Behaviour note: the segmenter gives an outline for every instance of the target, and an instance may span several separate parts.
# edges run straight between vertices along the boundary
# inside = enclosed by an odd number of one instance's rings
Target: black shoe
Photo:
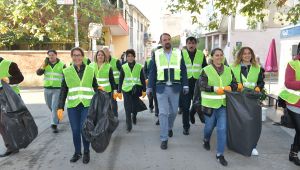
[[[171,137],[173,137],[173,131],[171,130],[168,131],[168,136]]]
[[[193,124],[195,124],[195,114],[194,114],[190,112],[190,122]]]
[[[83,163],[85,164],[89,163],[90,159],[90,152],[84,152],[83,157]]]
[[[70,162],[74,163],[78,161],[82,156],[82,154],[80,153],[74,153],[73,157],[70,159]]]
[[[189,129],[184,129],[183,132],[184,135],[189,135]]]
[[[218,156],[216,156],[217,161],[220,162],[221,165],[226,166],[228,165],[228,162],[226,161],[224,156],[222,155]]]
[[[162,150],[166,150],[168,147],[168,141],[162,141],[161,144],[161,146],[160,146]]]
[[[58,133],[57,125],[53,125],[55,124],[51,125],[52,131],[54,133]]]
[[[208,152],[210,149],[210,145],[209,141],[207,141],[203,140],[203,144],[204,150],[205,148]]]
[[[135,126],[137,122],[136,115],[132,115],[132,122]]]
[[[152,107],[151,109],[150,107],[150,113],[153,113],[154,112]]]
[[[19,152],[18,148],[17,150],[11,151],[7,151],[3,154],[0,155],[0,157],[6,157],[12,154],[18,153]]]
[[[297,148],[292,145],[291,144],[291,148],[289,156],[289,161],[293,162],[295,165],[300,166],[300,161],[298,157],[298,148]]]
[[[159,119],[158,119],[155,124],[158,125],[160,125]]]
[[[132,126],[127,126],[126,130],[127,130],[128,133],[131,132],[132,128]]]

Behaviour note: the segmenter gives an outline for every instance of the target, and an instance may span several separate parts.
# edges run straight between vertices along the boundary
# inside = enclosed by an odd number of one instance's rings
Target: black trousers
[[[126,117],[126,124],[128,128],[131,128],[132,126],[132,122],[131,115],[135,115],[136,117],[137,113],[134,105],[138,99],[138,97],[137,96],[133,96],[131,91],[128,92],[123,92],[124,101],[124,105]]]
[[[156,94],[156,92],[154,88],[153,91],[152,95],[149,96],[148,94],[149,103],[149,107],[150,109],[154,109],[155,113],[158,114],[159,112],[158,108],[158,104]]]
[[[295,126],[295,129],[296,133],[294,138],[294,142],[293,145],[298,148],[298,152],[300,149],[300,114],[294,112],[288,109],[288,112],[292,118],[293,122]]]

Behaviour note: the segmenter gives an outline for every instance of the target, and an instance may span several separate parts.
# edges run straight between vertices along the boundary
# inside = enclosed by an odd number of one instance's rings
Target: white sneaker
[[[252,154],[250,155],[254,156],[258,156],[259,154],[256,148],[255,147],[252,151]]]

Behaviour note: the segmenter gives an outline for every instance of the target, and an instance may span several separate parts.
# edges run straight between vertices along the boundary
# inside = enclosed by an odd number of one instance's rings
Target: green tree
[[[274,4],[276,5],[278,9],[285,9],[286,7],[287,0],[228,0],[175,0],[171,0],[168,6],[171,12],[185,11],[189,11],[193,15],[192,18],[194,23],[199,23],[203,25],[199,20],[197,16],[202,12],[204,7],[213,2],[214,12],[209,16],[209,24],[207,27],[210,29],[215,29],[218,27],[220,18],[219,16],[226,15],[234,15],[238,13],[242,14],[248,17],[252,20],[263,22],[266,15],[268,14],[265,12],[269,5]],[[296,24],[299,20],[300,14],[300,3],[287,10],[287,17],[280,20],[284,20],[288,22]]]
[[[55,42],[70,43],[74,42],[74,28],[73,5],[57,5],[56,0],[0,0],[0,9],[1,13],[0,18],[0,46],[7,46],[19,43],[25,42],[32,46],[42,42]],[[102,23],[102,19],[105,12],[100,0],[78,0],[78,12],[79,34],[80,43],[88,43],[88,26],[90,22]]]

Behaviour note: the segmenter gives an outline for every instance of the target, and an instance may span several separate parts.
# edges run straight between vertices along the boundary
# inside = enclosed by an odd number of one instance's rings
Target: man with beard
[[[160,36],[160,40],[163,48],[156,50],[153,54],[151,62],[150,60],[149,82],[147,90],[148,95],[153,95],[153,90],[156,86],[156,92],[158,103],[159,112],[160,130],[161,149],[166,150],[168,146],[168,137],[172,137],[173,133],[172,129],[176,116],[178,108],[179,98],[180,93],[183,87],[183,94],[187,95],[189,91],[186,68],[184,61],[181,55],[181,50],[171,47],[171,37],[168,33],[164,33]]]

